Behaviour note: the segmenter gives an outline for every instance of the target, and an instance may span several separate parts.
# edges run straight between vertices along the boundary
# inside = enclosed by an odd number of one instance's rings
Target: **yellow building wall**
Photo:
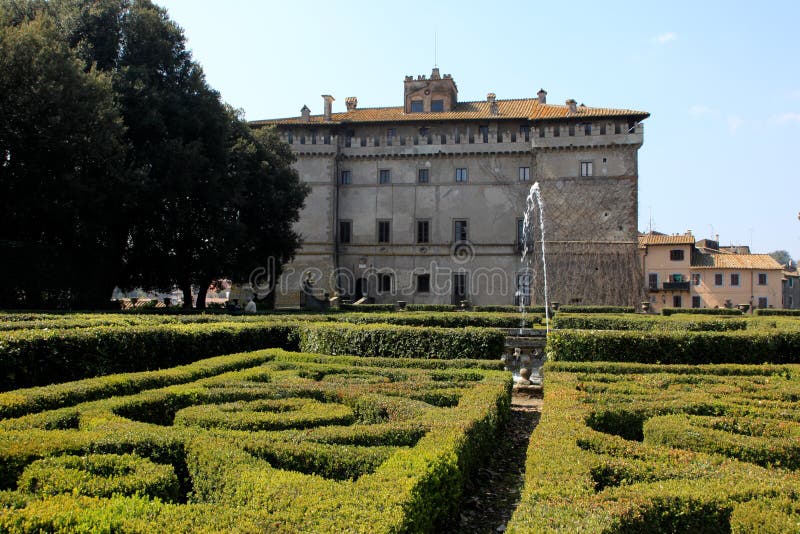
[[[781,306],[782,288],[781,282],[782,276],[779,270],[723,269],[693,269],[693,273],[700,274],[700,285],[691,285],[692,293],[701,297],[701,306],[706,308],[725,307],[727,301],[735,307],[740,304],[748,304],[754,307],[758,307],[760,297],[767,298],[767,306],[777,308]],[[758,285],[758,274],[767,274],[767,285]],[[739,274],[739,286],[731,286],[731,274]],[[715,285],[715,274],[722,274],[722,285]]]

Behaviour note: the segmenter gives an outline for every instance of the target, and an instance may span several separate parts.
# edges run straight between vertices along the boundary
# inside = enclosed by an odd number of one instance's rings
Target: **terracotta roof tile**
[[[386,122],[472,120],[484,119],[489,120],[506,119],[539,120],[631,117],[640,120],[649,117],[649,113],[634,110],[603,108],[579,107],[577,113],[570,113],[567,105],[540,104],[537,99],[513,99],[509,100],[497,100],[499,115],[490,114],[490,105],[487,101],[467,102],[459,102],[454,110],[449,112],[412,113],[406,114],[402,106],[358,109],[332,114],[330,121],[325,121],[323,115],[312,115],[309,122],[305,122],[301,117],[297,117],[252,121],[252,125],[281,125],[328,124]]]
[[[692,245],[696,242],[694,236],[690,235],[673,235],[651,234],[638,235],[639,244],[640,248],[649,245]]]
[[[698,253],[692,256],[692,268],[727,269],[750,269],[773,270],[782,270],[784,267],[768,254],[728,254],[724,253],[714,254],[708,254]]]

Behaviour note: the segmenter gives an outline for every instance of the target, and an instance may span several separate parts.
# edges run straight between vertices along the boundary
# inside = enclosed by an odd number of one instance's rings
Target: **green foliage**
[[[355,325],[344,327],[340,324],[307,324],[299,327],[301,350],[335,355],[340,354],[352,354],[364,356],[374,356],[448,359],[461,358],[486,359],[497,358],[502,354],[504,343],[504,335],[496,330],[481,328],[447,329],[441,328],[424,328],[405,326],[390,326],[378,324]]]
[[[550,359],[558,361],[610,361],[675,364],[734,363],[797,363],[800,353],[800,331],[771,331],[765,330],[738,332],[710,332],[606,331],[559,330],[551,332],[548,338],[546,350]]]
[[[724,366],[726,372],[711,374],[717,366],[671,366],[601,362],[573,364],[557,363],[545,365],[547,381],[542,418],[532,436],[527,455],[525,480],[520,503],[508,525],[508,532],[758,532],[779,532],[796,531],[800,483],[791,437],[799,426],[789,398],[800,390],[800,384],[788,375],[772,374],[776,366]],[[800,368],[788,365],[792,376]]]
[[[470,326],[481,327],[514,328],[520,327],[521,317],[519,313],[495,313],[489,312],[483,313],[461,312],[457,313],[445,312],[432,313],[428,312],[402,312],[400,313],[347,313],[336,317],[337,322],[346,322],[359,324],[380,323],[416,326],[421,326],[451,328],[460,328]],[[542,317],[538,315],[526,315],[526,325],[542,324]]]
[[[709,318],[705,317],[700,318],[689,315],[678,315],[668,318],[646,315],[575,314],[567,313],[560,313],[552,319],[551,327],[555,329],[625,330],[702,331],[724,331],[743,330],[747,328],[748,324],[744,318],[722,317]]]
[[[295,327],[280,323],[255,324],[241,323],[218,323],[194,325],[171,325],[136,327],[101,327],[66,330],[13,331],[0,334],[0,376],[4,377],[3,386],[7,388],[33,386],[119,372],[162,368],[188,363],[202,358],[234,351],[251,350],[268,347],[296,347]]]
[[[0,530],[182,532],[211,531],[344,532],[431,532],[447,520],[465,485],[495,441],[497,429],[509,418],[511,379],[504,373],[480,369],[490,362],[467,362],[464,369],[454,360],[419,360],[298,354],[274,349],[248,355],[224,357],[194,364],[219,371],[205,374],[193,381],[177,380],[170,385],[85,402],[75,399],[73,405],[0,422],[0,489]],[[150,480],[150,466],[174,471],[169,495],[133,481]],[[428,404],[414,397],[449,393],[459,400],[445,407]],[[136,383],[145,378],[138,374],[103,378]],[[40,498],[25,493],[24,488],[37,489]],[[66,430],[60,421],[73,421]]]
[[[44,497],[66,493],[96,497],[109,497],[115,494],[132,495],[146,495],[159,498],[165,501],[174,501],[178,499],[179,485],[172,466],[155,464],[149,460],[133,455],[94,454],[85,456],[60,456],[38,460],[27,466],[17,482],[20,491]]]
[[[593,306],[563,305],[559,307],[559,313],[617,313],[632,314],[636,311],[634,307],[630,306],[601,306],[603,305]]]
[[[741,310],[733,308],[663,308],[661,312],[662,315],[667,316],[678,314],[714,315],[733,316],[743,315]]]
[[[438,304],[408,304],[406,308],[409,311],[413,312],[417,311],[434,312],[449,312],[456,311],[456,305]]]
[[[762,308],[754,310],[754,314],[757,316],[800,316],[800,309],[779,309],[765,308]]]
[[[486,305],[482,306],[474,306],[470,309],[474,312],[487,312],[510,313],[519,313],[520,309],[519,306],[505,305]],[[545,310],[544,306],[527,306],[524,310],[528,313],[544,314]]]
[[[342,303],[340,306],[340,310],[345,311],[368,312],[392,312],[396,309],[394,304],[350,304]]]

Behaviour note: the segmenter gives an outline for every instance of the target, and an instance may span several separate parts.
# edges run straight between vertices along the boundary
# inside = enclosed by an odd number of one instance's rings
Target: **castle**
[[[570,99],[563,106],[547,103],[547,91],[539,90],[536,98],[500,99],[490,92],[484,101],[459,102],[456,80],[434,68],[430,76],[405,76],[402,106],[360,109],[356,97],[345,98],[346,111],[333,113],[333,96],[323,95],[323,113],[314,115],[304,105],[298,117],[251,122],[253,127],[274,126],[298,157],[295,166],[302,180],[312,188],[296,228],[304,241],[293,262],[285,267],[276,295],[276,305],[297,305],[304,282],[310,279],[315,290],[376,303],[403,302],[427,304],[451,304],[467,300],[474,305],[499,305],[542,301],[541,261],[527,275],[520,259],[525,240],[531,251],[540,251],[540,234],[526,235],[521,222],[531,184],[539,182],[545,205],[545,239],[550,300],[568,304],[639,304],[643,285],[637,261],[637,211],[638,151],[643,142],[643,121],[650,115],[643,111],[589,107]]]

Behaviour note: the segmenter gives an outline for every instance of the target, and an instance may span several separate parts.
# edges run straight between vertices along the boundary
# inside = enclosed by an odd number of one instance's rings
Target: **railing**
[[[663,289],[667,291],[690,291],[690,281],[684,281],[686,282],[680,281],[682,282],[663,282]]]

